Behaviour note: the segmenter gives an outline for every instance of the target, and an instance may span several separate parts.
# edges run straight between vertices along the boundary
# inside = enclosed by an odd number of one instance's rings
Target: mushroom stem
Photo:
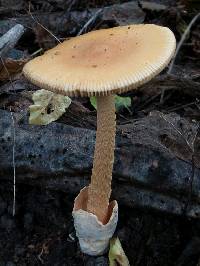
[[[92,213],[96,215],[100,221],[104,224],[108,221],[109,217],[108,212],[109,201],[111,193],[111,186],[114,157],[115,140],[116,126],[115,103],[114,95],[108,96],[97,96],[97,125],[96,140],[92,173],[91,179],[91,183],[88,190],[88,196],[87,211]]]

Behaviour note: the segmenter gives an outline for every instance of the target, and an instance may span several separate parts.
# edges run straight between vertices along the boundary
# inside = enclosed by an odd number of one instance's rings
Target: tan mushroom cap
[[[73,38],[58,45],[44,54],[28,62],[23,69],[24,74],[33,83],[45,89],[58,93],[71,96],[109,95],[115,93],[120,93],[134,89],[150,80],[161,71],[162,71],[169,62],[174,53],[176,40],[171,30],[165,27],[149,24],[143,24],[141,25],[132,25],[95,31]]]

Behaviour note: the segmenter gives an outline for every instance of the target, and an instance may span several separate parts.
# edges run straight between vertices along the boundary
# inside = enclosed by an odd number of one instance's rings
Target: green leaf
[[[29,107],[30,114],[29,119],[29,124],[36,125],[46,125],[56,120],[64,113],[66,108],[68,108],[71,103],[71,99],[69,97],[58,94],[42,89],[35,92],[32,97],[34,104],[30,106]]]
[[[96,98],[97,97],[93,96],[91,97],[90,98],[90,102],[92,106],[96,109],[97,109],[97,105]]]
[[[130,112],[131,112],[129,108],[130,106],[131,108],[131,98],[129,97],[123,97],[116,95],[115,98],[115,102],[116,112],[118,112],[122,109],[125,108]],[[97,105],[96,98],[97,97],[93,96],[91,97],[90,98],[90,102],[92,106],[96,109],[97,109]]]
[[[116,110],[118,113],[121,109],[125,108],[130,112],[129,106],[130,108],[131,106],[131,98],[129,97],[123,97],[116,95],[115,98],[115,104]]]
[[[109,258],[109,266],[130,266],[127,256],[126,256],[124,251],[121,245],[119,238],[118,237],[116,238],[112,238],[110,241]]]

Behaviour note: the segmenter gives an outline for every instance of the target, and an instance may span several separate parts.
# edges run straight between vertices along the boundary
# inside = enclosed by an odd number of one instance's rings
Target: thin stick
[[[180,50],[187,36],[191,29],[191,28],[193,25],[197,20],[200,16],[200,13],[198,13],[191,21],[183,34],[180,41],[179,42],[177,46],[176,51],[170,65],[169,66],[169,70],[168,68],[167,74],[171,74],[174,66],[175,61]],[[165,91],[165,89],[163,89],[161,95],[160,100],[160,104],[163,104],[164,97]]]
[[[22,24],[17,24],[1,37],[0,38],[0,55],[2,58],[5,57],[8,52],[14,47],[25,31],[24,26],[20,25]]]
[[[76,2],[76,0],[73,0],[69,6],[67,10],[67,12],[70,12],[73,6]]]
[[[95,12],[93,16],[86,22],[82,28],[78,33],[77,36],[81,35],[82,33],[86,32],[87,28],[96,20],[102,11],[104,9],[100,9],[96,12]]]
[[[12,212],[13,216],[15,216],[16,204],[16,172],[15,155],[15,146],[16,142],[15,137],[15,124],[13,114],[10,108],[11,120],[12,118],[13,132],[13,141],[12,156],[13,172],[13,207]]]
[[[198,13],[191,21],[187,27],[181,38],[181,39],[178,44],[177,47],[176,51],[174,55],[173,60],[172,60],[167,73],[170,74],[171,74],[176,58],[186,38],[191,29],[191,28],[193,25],[197,20],[200,16],[200,13]]]
[[[31,54],[31,57],[33,57],[39,53],[43,51],[43,48],[41,48]]]
[[[35,22],[40,26],[46,31],[53,37],[57,40],[58,43],[61,43],[59,39],[49,30],[45,27],[39,22],[37,20],[32,14],[30,10],[30,6],[28,12],[28,13],[34,21]]]

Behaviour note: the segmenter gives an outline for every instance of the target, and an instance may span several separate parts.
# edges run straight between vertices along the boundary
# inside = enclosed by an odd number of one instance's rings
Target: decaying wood
[[[6,33],[0,38],[0,57],[3,58],[16,44],[25,31],[24,26],[20,25],[22,24],[18,24],[14,26]]]
[[[190,123],[174,114],[166,115],[159,112],[155,112],[133,124],[118,127],[116,140],[115,159],[113,174],[113,197],[123,204],[133,207],[151,208],[176,214],[184,213],[190,217],[200,218],[200,153],[194,151],[200,140],[197,135],[198,125]],[[91,172],[95,140],[95,131],[86,128],[74,127],[59,123],[53,123],[47,126],[29,126],[23,114],[15,114],[15,141],[16,187],[23,183],[49,189],[65,191],[67,195],[77,194],[82,187],[89,183]],[[11,114],[6,111],[0,110],[0,183],[11,187],[13,176],[12,169],[12,158],[13,136]]]

